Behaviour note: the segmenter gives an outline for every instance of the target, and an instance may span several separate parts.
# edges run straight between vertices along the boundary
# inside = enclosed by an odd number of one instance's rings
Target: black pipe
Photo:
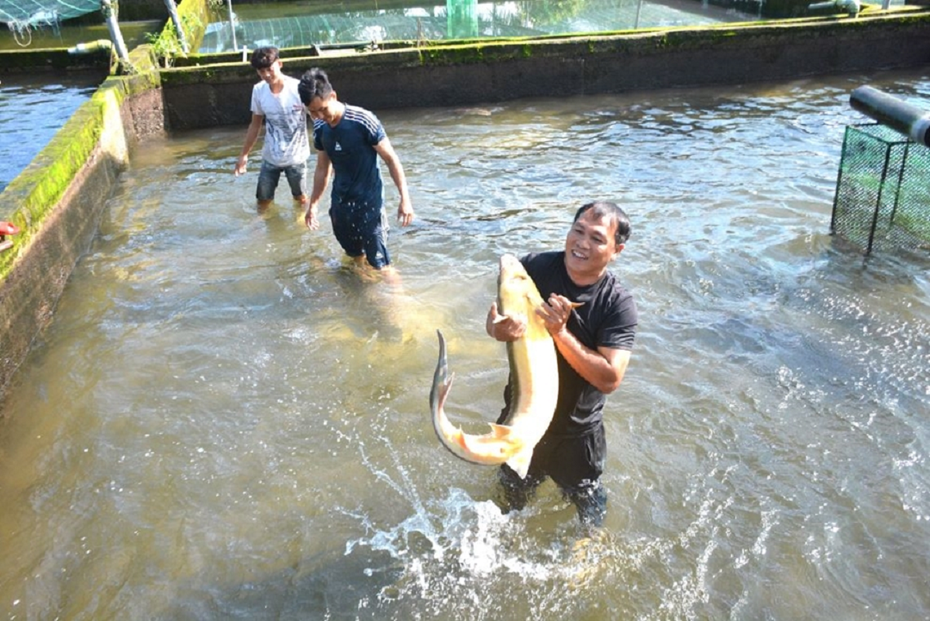
[[[869,86],[861,86],[853,90],[850,96],[850,104],[854,109],[867,115],[884,125],[896,131],[925,146],[930,146],[930,111],[921,109],[890,95]]]

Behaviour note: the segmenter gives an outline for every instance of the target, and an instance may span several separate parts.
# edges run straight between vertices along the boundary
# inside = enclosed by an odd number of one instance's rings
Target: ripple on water
[[[0,511],[0,607],[29,600],[33,616],[204,618],[212,617],[453,618],[918,618],[930,611],[923,578],[928,571],[927,395],[930,294],[925,258],[850,254],[828,234],[830,204],[851,78],[781,85],[514,102],[478,115],[444,111],[389,111],[382,115],[410,179],[418,223],[392,229],[389,243],[403,280],[396,290],[361,280],[346,266],[328,228],[307,233],[288,197],[259,215],[253,203],[256,170],[236,179],[230,172],[244,129],[228,128],[173,136],[141,153],[108,206],[94,249],[77,267],[51,325],[15,382],[0,428],[0,501],[12,510]],[[457,379],[449,407],[461,424],[480,426],[499,411],[506,370],[504,348],[484,336],[484,318],[495,291],[497,255],[561,247],[570,217],[582,202],[601,196],[619,201],[633,218],[633,235],[613,270],[636,294],[642,322],[628,376],[605,410],[610,445],[604,477],[611,501],[603,538],[583,545],[573,509],[548,482],[526,511],[500,514],[493,470],[461,463],[437,445],[425,398],[436,359],[436,329],[444,330]],[[928,92],[925,77],[883,82],[909,94]],[[397,201],[388,182],[387,203],[392,213]]]

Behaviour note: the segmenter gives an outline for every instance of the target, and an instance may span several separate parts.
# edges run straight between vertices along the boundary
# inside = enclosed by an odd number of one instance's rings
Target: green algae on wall
[[[98,142],[101,130],[102,103],[96,93],[89,101],[84,103],[26,169],[9,184],[3,193],[5,209],[12,203],[14,211],[9,214],[0,212],[0,219],[11,221],[20,228],[21,233],[14,237],[14,247],[0,255],[0,279],[5,278],[13,263],[14,258],[19,255],[39,229],[43,219],[62,197],[79,170],[83,166]]]
[[[87,250],[96,231],[100,215],[122,169],[129,160],[130,141],[163,128],[158,71],[139,71],[137,67],[152,66],[150,52],[133,52],[136,70],[132,75],[111,77],[81,106],[30,164],[0,194],[0,220],[14,222],[22,231],[11,238],[14,246],[0,254],[0,385],[2,392],[30,349],[37,334],[51,321],[52,313],[75,264]]]
[[[177,12],[189,50],[187,54],[193,54],[200,47],[209,19],[207,0],[186,0],[178,6]],[[172,65],[175,57],[185,56],[173,21],[169,19],[159,34],[150,38],[149,44],[161,65],[167,68]]]

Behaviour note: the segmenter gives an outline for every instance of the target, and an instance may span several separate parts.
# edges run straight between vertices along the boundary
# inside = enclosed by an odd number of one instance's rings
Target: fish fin
[[[572,309],[578,308],[584,305],[584,303],[582,302],[570,302],[570,305]]]
[[[439,408],[442,409],[444,408],[446,400],[450,392],[453,381],[455,377],[455,373],[454,372],[449,375],[449,377],[443,380],[440,387],[439,398]]]
[[[511,434],[512,428],[508,426],[494,423],[489,423],[493,437],[496,438],[500,438],[505,437]]]
[[[482,441],[487,442],[487,440],[497,441],[509,437],[512,433],[512,428],[508,426],[494,423],[488,423],[491,430],[489,436],[471,436],[461,432],[461,438],[457,440],[461,446],[467,450],[474,452],[480,452],[479,445]]]
[[[533,449],[529,447],[529,449],[521,451],[516,454],[505,463],[509,467],[522,479],[526,477],[533,455]]]

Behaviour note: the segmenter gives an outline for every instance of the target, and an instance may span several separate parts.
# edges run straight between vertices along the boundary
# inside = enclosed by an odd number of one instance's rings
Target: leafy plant
[[[184,51],[173,25],[169,22],[158,34],[146,33],[146,39],[161,66],[168,69],[173,65],[175,57],[184,55]],[[186,40],[190,41],[194,32],[201,26],[201,21],[198,16],[184,13],[181,17],[181,24],[184,31]]]
[[[145,35],[147,41],[161,66],[168,68],[172,66],[176,56],[182,54],[182,49],[177,36],[172,28],[165,28],[159,34],[149,33]]]

